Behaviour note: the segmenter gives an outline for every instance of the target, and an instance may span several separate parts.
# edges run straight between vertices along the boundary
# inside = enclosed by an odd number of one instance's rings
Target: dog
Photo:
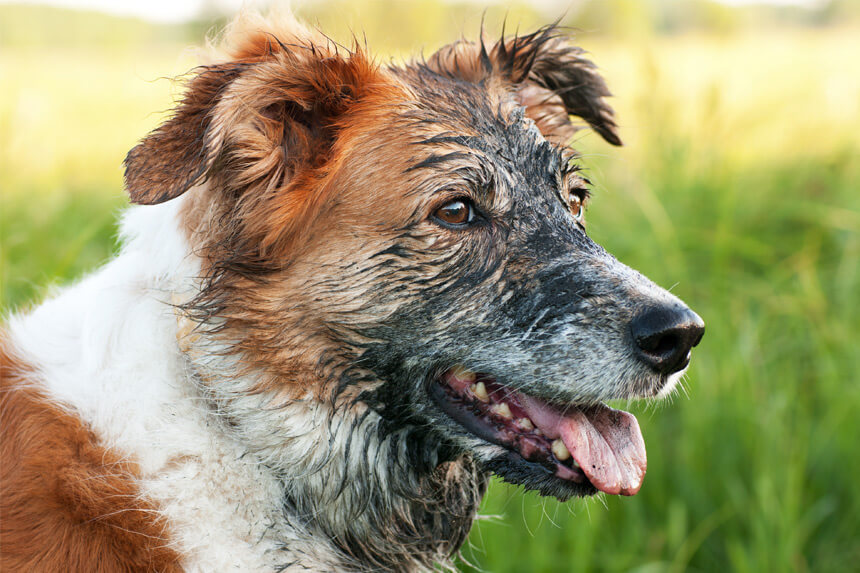
[[[606,401],[671,394],[704,330],[703,321],[680,300],[616,260],[587,236],[583,217],[590,185],[569,142],[582,121],[612,145],[621,145],[606,85],[594,66],[555,25],[496,41],[459,41],[412,63],[379,65],[359,45],[348,50],[286,16],[278,25],[247,14],[229,26],[218,59],[195,69],[173,114],[126,155],[125,182],[132,204],[121,220],[122,251],[104,267],[30,311],[9,317],[2,336],[2,570],[7,571],[412,571],[454,567],[452,559],[467,536],[490,475],[561,500],[597,493],[634,495],[647,469],[644,443],[635,416],[606,406]]]

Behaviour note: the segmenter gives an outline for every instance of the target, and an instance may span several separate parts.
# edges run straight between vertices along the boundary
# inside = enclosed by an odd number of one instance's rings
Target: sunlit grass
[[[860,166],[860,77],[854,72],[860,40],[857,30],[827,30],[735,37],[682,37],[623,42],[585,36],[581,40],[610,79],[627,147],[617,150],[584,133],[578,144],[597,189],[588,214],[591,234],[617,256],[688,301],[708,322],[707,336],[696,354],[683,392],[662,406],[630,405],[640,418],[649,453],[649,471],[638,496],[559,504],[495,483],[483,512],[505,517],[478,525],[463,556],[489,571],[843,571],[860,563],[857,437],[860,433],[860,351]],[[39,298],[44,284],[71,280],[106,259],[113,250],[115,212],[123,205],[121,162],[126,151],[162,118],[177,88],[159,77],[180,74],[193,64],[177,47],[163,46],[157,51],[52,50],[0,51],[0,238],[2,242],[2,303],[4,311]]]

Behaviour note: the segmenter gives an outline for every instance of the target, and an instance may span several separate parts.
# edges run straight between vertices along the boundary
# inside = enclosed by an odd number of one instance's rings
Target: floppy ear
[[[191,81],[184,97],[169,120],[153,131],[128,153],[124,161],[126,188],[133,203],[144,204],[158,204],[181,195],[206,175],[220,152],[223,141],[223,133],[217,133],[212,127],[214,109],[228,85],[238,77],[246,65],[239,63],[202,67]]]
[[[157,204],[177,197],[199,182],[223,170],[231,175],[220,183],[220,191],[231,193],[259,184],[272,188],[287,185],[305,167],[318,167],[327,157],[338,119],[353,102],[360,98],[376,73],[376,67],[358,50],[344,56],[328,46],[314,44],[309,40],[293,37],[288,45],[270,34],[259,31],[245,38],[237,61],[202,68],[191,81],[184,97],[171,118],[151,133],[129,152],[124,162],[126,187],[133,203]]]
[[[533,119],[545,137],[558,143],[567,143],[578,129],[569,119],[571,114],[584,120],[608,142],[614,145],[621,145],[613,112],[605,98],[611,95],[603,79],[592,62],[583,57],[584,50],[570,44],[554,24],[526,36],[504,38],[489,48],[482,39],[479,43],[463,40],[441,48],[427,62],[428,68],[445,76],[478,83],[495,75],[513,87],[516,100],[526,108],[526,114]]]

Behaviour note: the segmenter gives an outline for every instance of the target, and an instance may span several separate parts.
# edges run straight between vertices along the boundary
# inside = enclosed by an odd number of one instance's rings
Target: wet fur
[[[459,362],[555,404],[655,395],[675,382],[654,374],[632,357],[627,325],[636,308],[674,298],[616,260],[591,241],[567,208],[564,193],[583,192],[586,182],[567,143],[579,127],[570,118],[577,115],[611,143],[620,144],[605,85],[593,65],[554,27],[498,41],[457,42],[425,60],[393,68],[376,65],[360,46],[347,50],[291,21],[278,28],[251,17],[234,24],[220,59],[195,71],[173,116],[128,154],[125,179],[131,200],[158,214],[130,216],[125,233],[130,239],[120,258],[158,251],[154,244],[168,236],[178,247],[142,279],[144,295],[167,312],[157,328],[172,335],[158,340],[176,350],[169,359],[184,400],[195,400],[194,419],[210,433],[231,487],[259,488],[259,519],[247,528],[260,534],[234,553],[276,570],[420,570],[446,566],[467,536],[491,471],[509,481],[563,499],[594,491],[541,473],[543,469],[474,436],[448,418],[428,395],[439,373]],[[224,567],[230,559],[199,543],[198,524],[185,517],[176,484],[143,463],[141,492],[164,510],[185,568]],[[435,206],[460,195],[471,198],[483,215],[469,231],[446,229],[430,217]],[[25,342],[30,323],[24,317],[10,330],[31,362],[39,363],[39,352]],[[142,455],[119,438],[105,437],[126,455]],[[120,430],[82,417],[108,434]],[[56,399],[77,404],[77,398],[63,394]]]

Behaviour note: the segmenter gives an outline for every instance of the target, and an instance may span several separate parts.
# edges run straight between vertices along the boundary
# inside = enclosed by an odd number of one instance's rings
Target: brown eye
[[[584,212],[582,201],[582,199],[579,195],[574,193],[570,195],[569,204],[570,211],[576,220],[581,220],[583,216]]]
[[[474,212],[472,204],[468,200],[460,199],[455,199],[438,208],[433,214],[435,218],[445,224],[453,226],[462,226],[472,222],[474,219]]]

